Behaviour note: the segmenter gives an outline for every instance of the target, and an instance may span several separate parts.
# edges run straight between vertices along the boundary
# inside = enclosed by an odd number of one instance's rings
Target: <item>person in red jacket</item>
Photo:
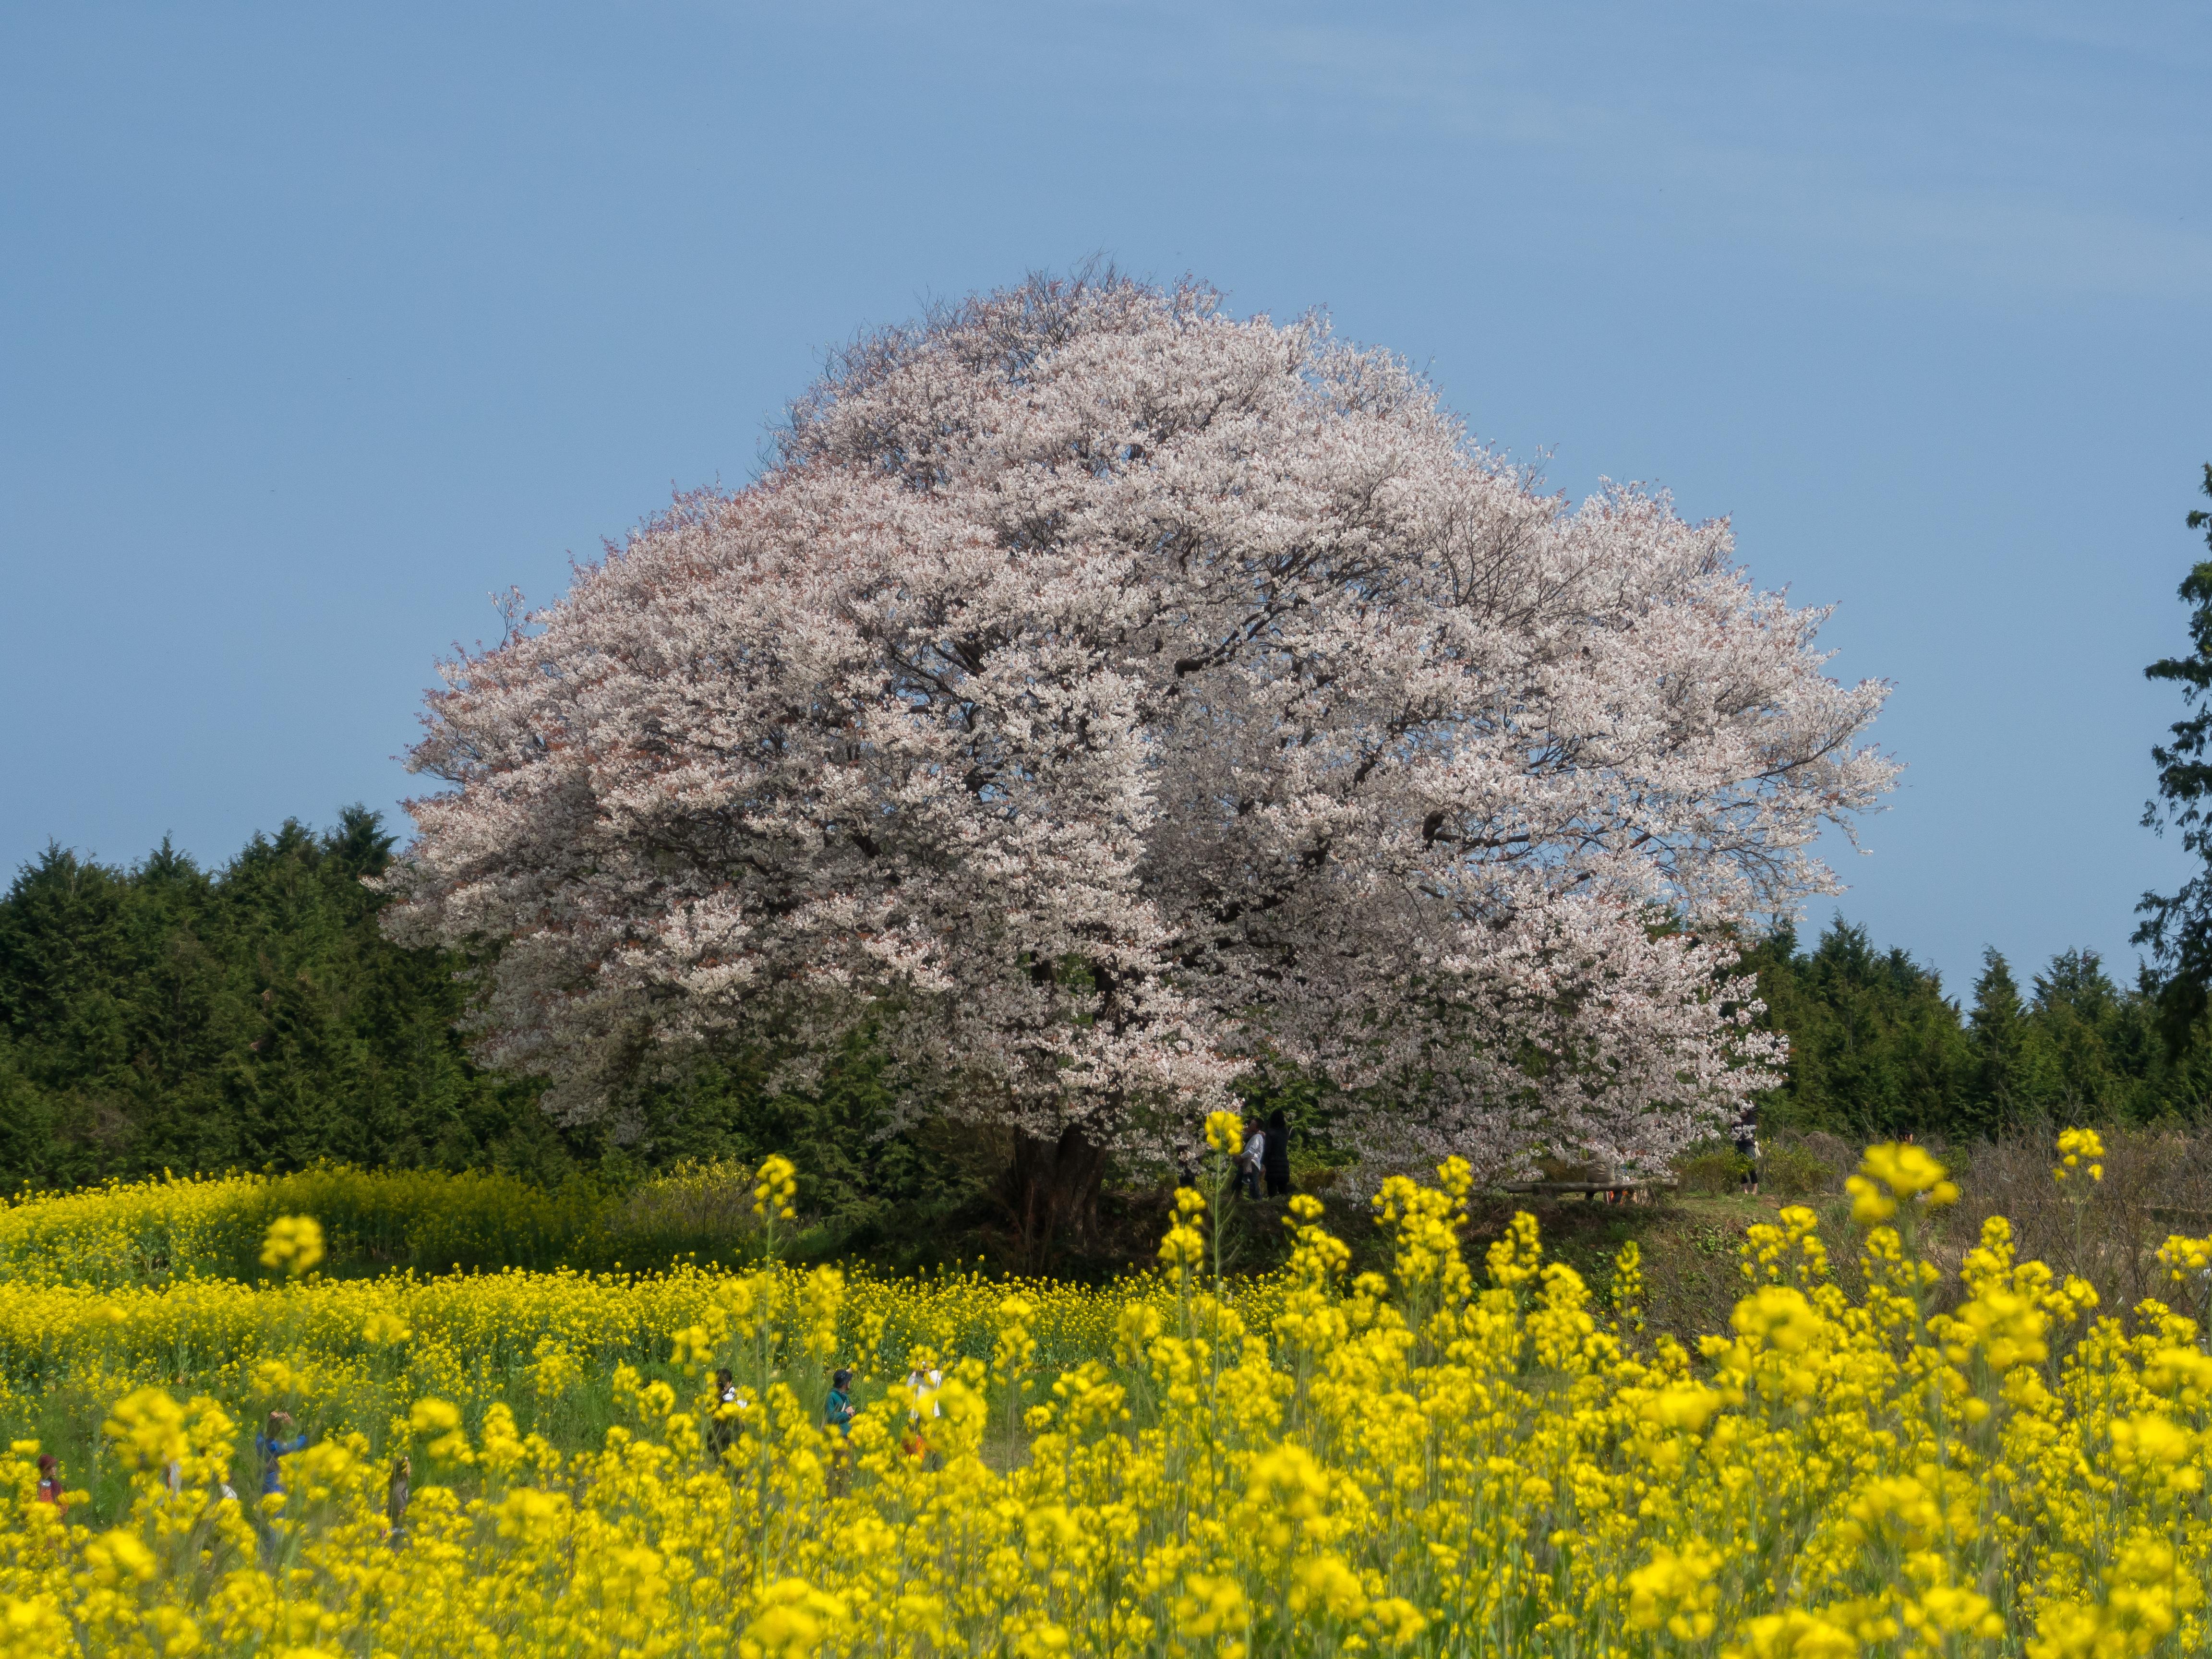
[[[52,1454],[41,1454],[38,1459],[39,1479],[36,1488],[36,1497],[39,1501],[54,1505],[58,1514],[65,1513],[66,1504],[57,1459]]]

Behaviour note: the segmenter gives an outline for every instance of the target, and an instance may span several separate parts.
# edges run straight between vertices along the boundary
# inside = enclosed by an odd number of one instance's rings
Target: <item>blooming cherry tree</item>
[[[1812,611],[1752,587],[1723,525],[1685,523],[1662,496],[1613,487],[1574,510],[1483,450],[1398,358],[1338,343],[1319,320],[1236,319],[1198,285],[1164,289],[1113,277],[1032,283],[859,341],[794,407],[771,466],[747,489],[682,498],[497,647],[450,663],[410,763],[453,787],[410,803],[420,837],[389,878],[399,936],[490,948],[481,1016],[484,1058],[550,1075],[549,1109],[574,1120],[603,1110],[627,1077],[707,1043],[774,1042],[813,1051],[868,1021],[923,1101],[1016,1129],[1036,1225],[1077,1216],[1106,1148],[1169,1152],[1259,1054],[1323,1073],[1345,1091],[1350,1133],[1383,1162],[1455,1152],[1494,1172],[1547,1150],[1649,1167],[1776,1079],[1779,1040],[1753,1029],[1754,986],[1731,973],[1741,932],[1836,885],[1811,843],[1877,802],[1894,768],[1862,742],[1886,692],[1827,678]]]

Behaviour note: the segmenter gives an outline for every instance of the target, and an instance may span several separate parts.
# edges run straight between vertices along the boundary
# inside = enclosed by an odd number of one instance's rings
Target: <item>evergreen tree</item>
[[[1781,932],[1753,954],[1770,1024],[1788,1033],[1792,1045],[1789,1081],[1771,1106],[1777,1121],[1844,1133],[1887,1136],[1960,1119],[1966,1098],[1971,1058],[1956,1006],[1943,996],[1939,975],[1917,964],[1901,949],[1875,949],[1865,929],[1836,918],[1810,955],[1796,951],[1795,931]]]
[[[2170,1049],[2179,1051],[2212,999],[2212,827],[2207,803],[2212,793],[2212,559],[2196,562],[2177,592],[2190,606],[2191,653],[2185,657],[2161,659],[2145,668],[2146,678],[2178,684],[2190,714],[2170,727],[2170,742],[2153,746],[2152,756],[2158,766],[2158,799],[2146,805],[2142,822],[2162,833],[2168,826],[2179,830],[2184,850],[2205,866],[2170,896],[2147,892],[2136,908],[2144,917],[2132,940],[2149,946],[2165,976],[2160,988],[2162,1029]],[[2204,531],[2208,546],[2212,546],[2212,513],[2199,509],[2187,514],[2187,527]],[[2206,463],[2199,488],[2212,497],[2212,463]]]
[[[2201,1019],[2176,1048],[2160,1037],[2157,982],[2148,976],[2130,989],[2115,984],[2094,951],[2060,951],[2023,997],[2004,957],[1987,950],[1969,1012],[1943,995],[1939,977],[1899,950],[1879,951],[1863,929],[1837,919],[1810,953],[1797,950],[1796,933],[1784,930],[1753,951],[1769,1025],[1789,1034],[1791,1048],[1788,1082],[1769,1103],[1775,1121],[1866,1138],[1911,1133],[1962,1138],[1990,1134],[2025,1117],[2061,1115],[2084,1121],[2138,1121],[2201,1114],[2212,1093],[2212,1035]]]
[[[2094,951],[2062,951],[2033,981],[2034,1029],[2051,1071],[2046,1103],[2062,1115],[2075,1119],[2111,1115],[2121,1096],[2107,1048],[2107,1037],[2120,1021],[2119,996]]]
[[[1976,981],[1969,1025],[1977,1059],[1969,1116],[1978,1131],[1991,1134],[2027,1114],[2038,1091],[2030,1058],[2027,1011],[2003,955],[1992,946],[1984,951],[1984,970]]]

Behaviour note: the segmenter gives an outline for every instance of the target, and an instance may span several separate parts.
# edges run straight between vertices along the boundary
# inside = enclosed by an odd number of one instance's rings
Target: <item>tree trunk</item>
[[[1031,1267],[1041,1267],[1054,1243],[1061,1242],[1091,1243],[1097,1234],[1098,1200],[1107,1158],[1106,1150],[1090,1142],[1078,1127],[1069,1125],[1054,1139],[1040,1139],[1018,1131],[1005,1195],[1022,1254]]]

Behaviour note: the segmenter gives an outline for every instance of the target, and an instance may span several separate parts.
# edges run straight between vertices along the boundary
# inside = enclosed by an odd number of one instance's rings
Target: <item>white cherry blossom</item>
[[[1724,524],[1686,524],[1662,495],[1613,486],[1574,510],[1480,447],[1398,358],[1339,343],[1319,320],[1236,319],[1202,287],[1161,289],[1113,278],[1030,283],[858,342],[795,406],[772,465],[745,490],[683,498],[497,647],[449,664],[410,763],[453,787],[410,804],[420,836],[391,880],[401,937],[493,946],[480,1019],[483,1057],[551,1077],[549,1108],[572,1119],[604,1110],[627,1079],[708,1042],[777,1043],[804,1055],[866,1019],[896,1057],[917,1104],[1004,1121],[1035,1140],[1167,1152],[1258,1053],[1326,1073],[1346,1093],[1347,1132],[1383,1162],[1456,1152],[1496,1172],[1549,1149],[1648,1169],[1776,1080],[1779,1042],[1752,1029],[1754,987],[1730,972],[1744,933],[1837,884],[1812,843],[1878,802],[1895,769],[1863,741],[1886,688],[1830,679],[1814,638],[1822,617],[1749,584]]]

